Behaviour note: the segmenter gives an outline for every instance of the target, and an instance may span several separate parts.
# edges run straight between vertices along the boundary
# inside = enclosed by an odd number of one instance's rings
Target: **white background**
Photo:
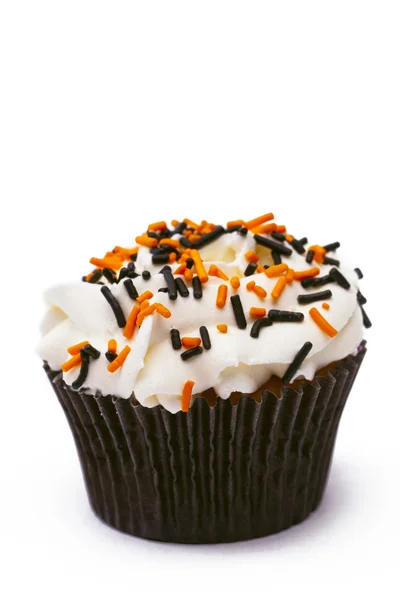
[[[4,0],[0,4],[0,158],[2,293],[0,452],[0,597],[5,598],[218,598],[313,598],[378,596],[398,598],[399,532],[399,432],[400,400],[397,386],[399,341],[398,219],[400,146],[399,3],[382,0],[250,1],[164,1]],[[365,272],[362,288],[374,327],[367,333],[369,352],[343,418],[329,485],[321,508],[303,524],[274,537],[234,545],[189,547],[154,543],[122,535],[99,523],[88,507],[74,446],[64,417],[34,353],[42,311],[41,292],[49,284],[79,277],[89,271],[89,257],[101,255],[116,244],[127,245],[152,221],[167,218],[207,218],[215,222],[252,217],[270,210],[295,233],[323,244],[340,239],[344,253]]]

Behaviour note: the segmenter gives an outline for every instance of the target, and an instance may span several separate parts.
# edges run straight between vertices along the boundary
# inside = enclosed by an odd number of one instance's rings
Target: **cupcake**
[[[53,286],[44,293],[48,310],[43,320],[38,352],[73,433],[91,507],[105,523],[126,533],[154,540],[188,543],[230,542],[274,534],[304,520],[320,503],[326,483],[341,414],[366,350],[363,331],[371,325],[364,308],[366,301],[359,288],[361,270],[348,268],[338,258],[339,241],[322,246],[291,234],[269,213],[254,219],[227,222],[226,226],[189,220],[153,223],[136,239],[134,247],[117,246],[102,258],[91,258],[92,271],[76,282]]]

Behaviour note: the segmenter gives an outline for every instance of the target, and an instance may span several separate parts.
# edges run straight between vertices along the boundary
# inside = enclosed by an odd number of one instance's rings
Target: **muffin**
[[[48,310],[43,320],[38,351],[46,372],[68,420],[75,441],[90,503],[95,513],[108,525],[133,535],[156,540],[187,543],[233,542],[272,534],[304,520],[319,505],[326,484],[341,413],[366,351],[363,330],[371,325],[364,308],[365,300],[359,289],[360,269],[347,269],[338,258],[339,241],[322,246],[292,235],[269,213],[248,221],[231,221],[224,226],[202,221],[198,224],[190,220],[151,223],[132,248],[117,246],[102,258],[91,258],[92,271],[77,282],[53,286],[44,293]]]

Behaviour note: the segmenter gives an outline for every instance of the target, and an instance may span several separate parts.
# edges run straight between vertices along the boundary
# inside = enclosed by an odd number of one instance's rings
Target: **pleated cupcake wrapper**
[[[259,537],[278,532],[304,520],[320,503],[326,483],[339,422],[347,398],[366,351],[362,346],[357,356],[344,359],[324,377],[316,377],[313,383],[304,381],[295,389],[285,386],[279,399],[270,391],[262,391],[260,402],[245,394],[235,406],[228,400],[219,399],[214,407],[210,407],[205,398],[197,397],[188,413],[172,414],[162,407],[146,408],[128,399],[75,392],[63,382],[61,373],[52,372],[45,366],[47,373],[66,415],[76,443],[90,502],[95,513],[110,526],[133,535],[161,541],[188,543],[206,543],[229,542]]]

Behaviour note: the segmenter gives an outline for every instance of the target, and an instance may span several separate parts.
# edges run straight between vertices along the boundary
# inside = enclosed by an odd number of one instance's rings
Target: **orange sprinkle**
[[[182,337],[181,339],[182,345],[186,348],[193,348],[201,345],[201,338],[197,337]]]
[[[195,242],[201,239],[201,235],[195,234],[191,234],[188,236],[188,240],[191,242]]]
[[[84,341],[82,342],[81,342],[69,347],[67,350],[69,354],[74,355],[80,354],[79,353],[80,349],[81,349],[88,344],[89,344],[89,341]]]
[[[171,317],[171,313],[168,308],[166,308],[163,304],[159,303],[155,303],[156,309],[159,314],[163,317],[165,318],[169,318]]]
[[[253,251],[250,250],[245,253],[245,257],[248,262],[256,262],[256,264],[259,260],[259,256]]]
[[[250,312],[249,310],[250,317],[254,318],[258,318],[263,317],[266,315],[266,310],[265,308],[251,307]]]
[[[256,270],[258,274],[259,273],[265,273],[266,270],[265,269],[262,265],[259,265]]]
[[[136,236],[135,242],[143,246],[150,247],[156,247],[158,244],[158,240],[155,238],[150,237],[145,234],[142,235],[137,237]]]
[[[314,306],[308,311],[311,317],[320,329],[330,337],[333,338],[338,334],[338,331],[333,327],[328,322]]]
[[[137,318],[141,310],[141,307],[137,305],[134,305],[129,315],[124,329],[123,334],[127,339],[131,339],[133,336],[135,327],[137,322]],[[115,340],[110,340],[108,348],[110,350],[115,353],[117,349],[117,345]],[[111,350],[110,346],[110,342],[115,342],[114,350]]]
[[[137,317],[136,324],[139,326],[141,326],[145,318],[153,313],[157,308],[156,303],[155,303],[142,310],[141,309]]]
[[[108,351],[116,353],[117,351],[117,343],[115,339],[110,339],[108,342]]]
[[[193,278],[193,273],[191,269],[185,269],[184,273],[184,277],[187,282],[191,282]]]
[[[167,228],[167,225],[165,221],[158,221],[160,222],[153,223],[148,226],[148,230],[155,231],[163,230]]]
[[[99,268],[110,268],[114,270],[119,270],[122,266],[122,262],[123,262],[119,256],[113,255],[116,258],[105,258],[101,259],[93,257],[90,259],[90,263]]]
[[[185,218],[184,220],[183,218],[183,222],[187,223],[185,224],[187,225],[195,229],[195,230],[199,230],[200,228],[200,226],[194,222],[189,219]]]
[[[275,223],[268,223],[270,224],[262,225],[252,229],[253,234],[254,233],[263,234],[269,234],[275,231],[276,231],[277,227]]]
[[[222,271],[215,265],[211,265],[209,269],[209,270],[208,274],[214,276],[218,277],[226,281],[230,280],[229,279],[223,271]]]
[[[288,270],[286,274],[286,280],[288,284],[291,284],[293,282],[294,278],[294,273],[295,273],[293,269],[288,269]]]
[[[304,279],[317,276],[320,272],[320,270],[318,267],[314,267],[304,271],[295,271],[294,274],[294,278],[296,281],[300,281]]]
[[[218,290],[216,302],[216,306],[221,309],[225,306],[227,297],[228,288],[225,284],[221,284],[218,288]]]
[[[182,395],[182,412],[188,412],[190,407],[191,402],[192,392],[194,386],[194,382],[190,380],[187,380],[184,385]]]
[[[146,291],[136,298],[136,299],[138,303],[142,303],[143,301],[151,299],[153,297],[153,293],[150,291],[148,290]]]
[[[240,280],[237,276],[233,276],[230,280],[231,285],[234,289],[238,289],[240,286]]]
[[[66,372],[75,367],[81,365],[82,361],[80,354],[76,354],[70,359],[66,362],[61,365],[62,372]]]
[[[203,264],[202,260],[198,251],[199,250],[193,249],[191,253],[191,258],[193,259],[195,268],[201,282],[202,283],[206,283],[209,279]]]
[[[109,372],[113,373],[121,367],[124,363],[127,357],[131,350],[131,348],[127,345],[126,345],[121,352],[107,367]]]
[[[178,240],[173,239],[169,238],[164,238],[159,241],[160,245],[168,245],[174,248],[178,248],[180,244]]]
[[[276,227],[275,231],[279,233],[286,233],[286,226],[284,225],[276,225]]]
[[[227,333],[228,329],[228,326],[225,324],[218,324],[216,327],[218,330],[219,331],[224,334]]]
[[[256,284],[254,280],[249,281],[246,285],[246,289],[249,291],[252,291],[254,288]]]
[[[173,220],[172,219],[171,224],[173,227],[177,227],[178,226],[180,222],[177,220]]]
[[[94,273],[97,271],[92,271],[92,272],[88,274],[85,278],[85,281],[90,282],[90,281],[94,275]]]
[[[293,242],[294,238],[294,236],[290,235],[286,235],[286,239],[289,243]]]
[[[285,276],[279,278],[276,284],[271,293],[272,299],[276,300],[280,297],[286,285],[287,281]]]
[[[175,252],[171,252],[173,253],[170,253],[169,258],[169,263],[171,264],[175,262],[177,257],[177,254]]]
[[[328,303],[324,302],[322,305],[322,308],[326,310],[330,310],[330,305]]]
[[[131,248],[127,248],[118,246],[115,246],[114,249],[114,253],[125,255],[130,258],[131,255],[137,253],[139,249],[138,247]]]
[[[239,220],[229,221],[226,226],[228,228],[238,226],[242,226],[244,225],[244,221],[240,219]]]
[[[266,298],[267,294],[266,290],[262,287],[257,285],[255,285],[252,290],[258,297],[262,299]]]
[[[268,278],[270,278],[277,277],[285,273],[288,269],[288,265],[284,263],[281,264],[272,266],[267,269],[266,269],[265,273]]]
[[[313,251],[314,253],[313,260],[319,264],[322,264],[324,260],[326,253],[326,249],[321,246],[317,245],[313,245],[308,248],[308,251]]]
[[[247,229],[251,229],[258,226],[263,224],[268,221],[270,221],[275,218],[274,217],[273,213],[268,213],[266,214],[258,217],[247,222],[246,223],[245,225]]]
[[[181,262],[183,263],[175,270],[174,274],[183,274],[185,272],[186,268],[186,260],[185,262]]]
[[[140,311],[141,311],[145,310],[149,305],[150,307],[150,305],[149,301],[146,300],[144,301],[140,304]]]

